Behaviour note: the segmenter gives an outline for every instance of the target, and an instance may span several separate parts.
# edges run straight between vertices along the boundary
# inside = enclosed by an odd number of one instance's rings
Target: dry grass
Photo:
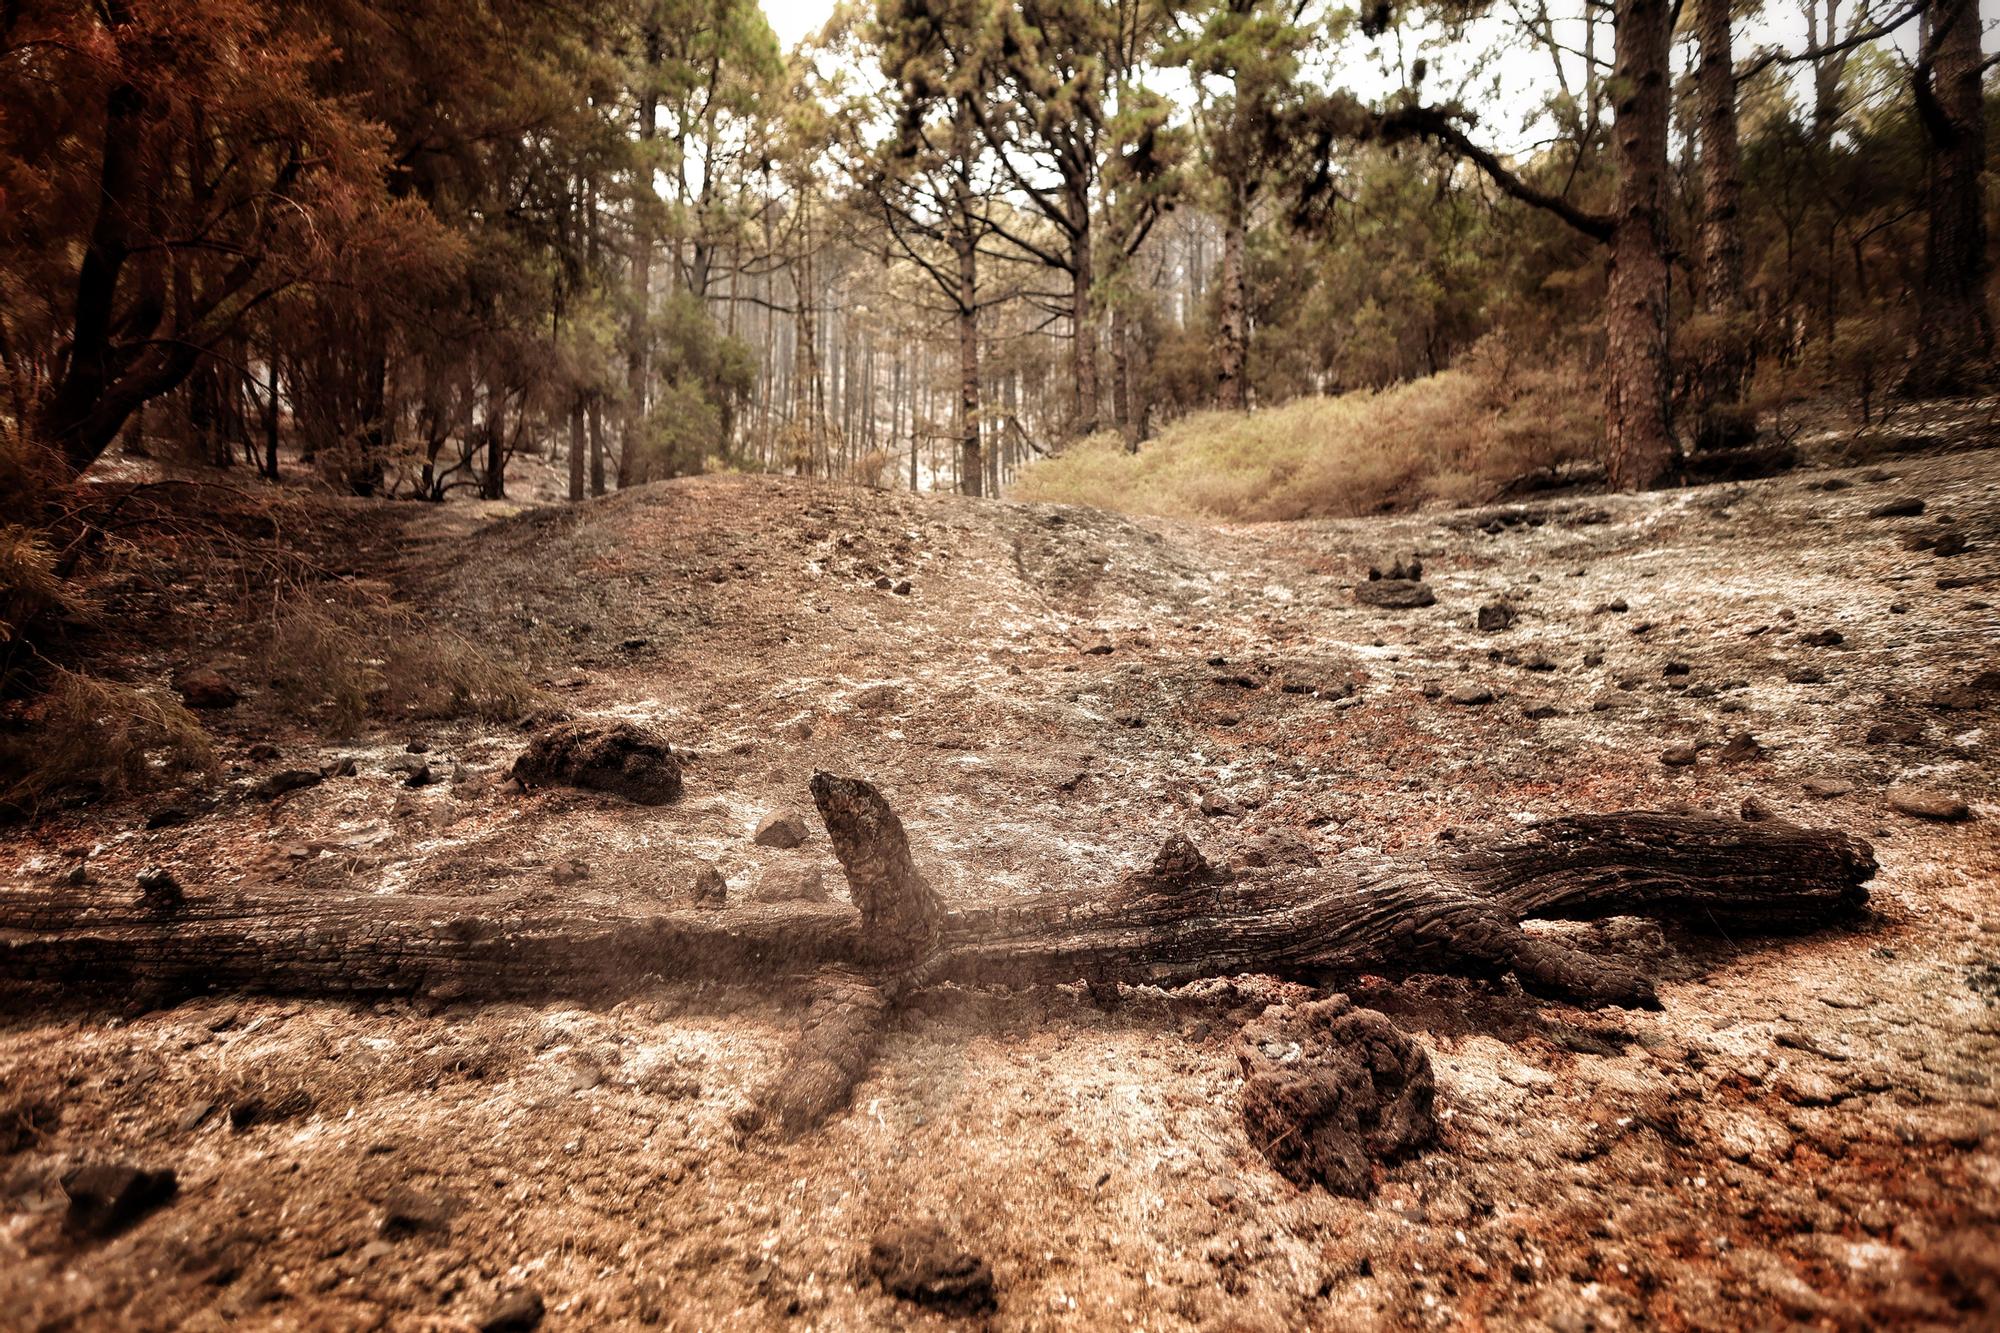
[[[1578,370],[1525,369],[1509,363],[1497,344],[1482,344],[1458,367],[1437,376],[1382,390],[1306,398],[1250,414],[1199,412],[1176,422],[1136,454],[1128,454],[1114,434],[1095,435],[1023,473],[1012,496],[1173,517],[1252,521],[1359,515],[1432,503],[1470,504],[1493,498],[1515,477],[1590,458],[1602,431],[1598,400]]]
[[[13,775],[0,795],[0,805],[31,812],[48,801],[70,797],[95,798],[157,787],[186,774],[213,772],[216,762],[211,740],[195,715],[167,694],[113,684],[58,668],[47,691],[36,701],[27,734],[8,740],[0,768]]]
[[[276,618],[265,655],[265,670],[277,701],[287,713],[336,737],[353,736],[367,721],[438,720],[472,716],[493,720],[513,720],[539,707],[542,697],[518,668],[457,634],[413,626],[407,616],[390,611],[295,605]]]

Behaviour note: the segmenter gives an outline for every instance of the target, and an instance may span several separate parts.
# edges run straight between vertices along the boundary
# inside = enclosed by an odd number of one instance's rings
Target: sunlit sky
[[[1500,28],[1490,30],[1495,50],[1471,84],[1458,81],[1471,75],[1483,35],[1476,26],[1466,40],[1447,52],[1430,51],[1434,74],[1425,91],[1435,100],[1456,96],[1482,109],[1483,139],[1498,150],[1514,153],[1532,147],[1546,127],[1537,125],[1540,106],[1554,85],[1548,54],[1499,41]],[[1843,33],[1864,0],[1768,0],[1754,16],[1739,22],[1734,49],[1740,62],[1760,47],[1773,46],[1795,51],[1810,46],[1801,4],[1835,8]],[[1343,85],[1365,97],[1381,96],[1402,85],[1401,74],[1383,67],[1384,62],[1404,69],[1418,48],[1392,49],[1402,35],[1391,35],[1372,57],[1363,56],[1351,45],[1331,55],[1338,68],[1315,71],[1323,82]],[[762,0],[763,8],[780,41],[788,49],[817,31],[832,13],[835,0]],[[1916,26],[1906,23],[1894,41],[1907,58],[1912,55]],[[1875,0],[1871,9],[1883,14],[1903,7],[1885,0]],[[1601,55],[1609,60],[1611,38],[1608,29],[1600,30]],[[1802,95],[1809,84],[1802,76],[1806,67],[1796,67],[1794,88]],[[1564,41],[1579,42],[1581,38],[1561,30],[1569,25],[1557,22]],[[1499,0],[1495,13],[1509,12],[1509,0]],[[1581,75],[1581,61],[1572,61],[1571,78]]]

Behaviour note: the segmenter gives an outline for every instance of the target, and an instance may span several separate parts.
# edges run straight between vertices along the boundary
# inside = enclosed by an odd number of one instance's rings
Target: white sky
[[[1502,152],[1518,152],[1532,147],[1547,126],[1538,126],[1540,103],[1554,85],[1547,53],[1503,45],[1474,88],[1459,83],[1478,54],[1481,33],[1476,28],[1455,49],[1428,51],[1434,70],[1424,89],[1434,98],[1464,91],[1467,102],[1484,108],[1482,141]],[[1880,14],[1902,9],[1901,0],[1831,0],[1767,0],[1758,12],[1739,24],[1734,48],[1740,62],[1765,45],[1797,51],[1809,45],[1802,6],[1811,5],[1821,13],[1834,7],[1843,34],[1862,5]],[[1341,82],[1363,97],[1379,96],[1402,85],[1401,73],[1380,68],[1382,58],[1404,67],[1421,45],[1417,34],[1391,34],[1368,56],[1358,42],[1332,54],[1339,72],[1318,71],[1327,82]],[[765,14],[786,50],[817,31],[831,14],[835,0],[761,0]],[[1916,28],[1913,22],[1897,33],[1895,44],[1911,56]],[[1581,25],[1557,21],[1564,41],[1580,42]],[[1600,32],[1601,55],[1609,60],[1611,40],[1608,26]],[[1519,8],[1534,10],[1538,0],[1515,0]],[[1559,1],[1549,7],[1560,13],[1575,8]],[[1572,62],[1571,78],[1581,75],[1581,61]],[[1501,14],[1514,7],[1503,1],[1494,8]],[[1982,18],[1993,0],[1981,0]],[[1803,78],[1793,85],[1804,92]],[[1399,37],[1406,45],[1398,52]]]

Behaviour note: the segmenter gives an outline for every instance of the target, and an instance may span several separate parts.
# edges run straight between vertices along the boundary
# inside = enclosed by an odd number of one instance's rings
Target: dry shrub
[[[1203,412],[1180,419],[1136,454],[1128,454],[1120,437],[1107,431],[1070,446],[1060,457],[1036,464],[1015,484],[1015,498],[1085,504],[1130,512],[1232,521],[1282,520],[1356,515],[1435,502],[1466,504],[1493,498],[1515,478],[1590,459],[1601,435],[1601,406],[1581,370],[1521,365],[1490,337],[1447,373],[1381,390],[1305,398],[1249,414]]]
[[[0,804],[28,812],[53,799],[101,797],[157,787],[186,774],[213,772],[216,762],[211,740],[195,715],[169,695],[108,683],[58,668],[47,691],[28,709],[26,733],[6,740],[4,771],[13,775],[0,795]]]
[[[894,484],[896,461],[886,450],[876,448],[863,453],[850,464],[849,479],[854,483],[876,489],[882,489]]]
[[[414,626],[407,615],[391,611],[320,606],[294,606],[278,617],[268,641],[264,665],[276,700],[287,713],[334,736],[351,736],[370,720],[386,722],[396,718],[433,721],[471,716],[508,721],[533,711],[542,702],[539,693],[517,667],[456,633]]]
[[[21,526],[0,526],[0,647],[8,647],[31,638],[37,631],[62,621],[82,618],[86,608],[76,588],[56,574],[54,553],[39,533]]]

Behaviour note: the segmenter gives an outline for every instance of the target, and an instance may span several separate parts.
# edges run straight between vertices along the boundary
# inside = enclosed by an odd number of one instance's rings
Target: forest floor
[[[412,724],[333,744],[279,715],[252,668],[261,632],[212,582],[156,570],[120,604],[140,626],[111,668],[143,680],[214,662],[247,697],[205,717],[225,754],[219,785],[57,813],[6,838],[0,885],[45,885],[73,872],[127,897],[142,866],[168,867],[191,896],[333,888],[595,904],[616,915],[682,902],[707,864],[740,896],[841,879],[804,787],[815,768],[872,779],[905,817],[920,865],[956,906],[1104,885],[1183,831],[1219,862],[1300,852],[1359,864],[1539,815],[1684,803],[1730,813],[1754,796],[1780,818],[1859,833],[1881,861],[1868,915],[1847,930],[1742,941],[1623,920],[1577,929],[1657,972],[1662,1010],[1589,1012],[1527,997],[1512,982],[1360,978],[1347,992],[1416,1033],[1436,1066],[1442,1141],[1384,1173],[1368,1202],[1294,1189],[1244,1141],[1229,1043],[1240,1022],[1294,987],[1254,977],[1178,990],[930,991],[902,1011],[850,1110],[796,1143],[737,1128],[798,1027],[795,995],[635,983],[614,1003],[349,1003],[217,995],[170,1006],[10,998],[1,1025],[0,1327],[504,1328],[494,1302],[527,1288],[546,1301],[545,1328],[1149,1328],[1989,1326],[2000,1319],[2000,461],[1991,438],[1740,484],[1348,521],[1222,528],[770,478],[712,477],[651,486],[567,509],[318,503],[292,541],[348,596],[356,585],[526,661],[563,710],[642,721],[688,752],[686,797],[659,809],[504,781],[524,733],[481,721]],[[885,1294],[862,1261],[885,1227],[931,1219],[992,1267],[996,1310],[963,1320]],[[78,1243],[63,1232],[63,1172],[105,1159],[178,1171],[179,1195],[115,1238]],[[1437,604],[1398,612],[1356,605],[1355,581],[1416,552]],[[246,796],[264,775],[348,757],[359,769],[266,803]],[[1972,817],[1935,823],[1894,807],[1892,787],[1962,798]],[[813,835],[789,851],[750,840],[769,812],[797,812]],[[440,781],[413,789],[396,765],[414,740]],[[1478,609],[1503,600],[1518,612],[1510,629],[1478,630]],[[1760,753],[1731,761],[1720,745],[1747,730]],[[147,827],[170,804],[187,823]]]

